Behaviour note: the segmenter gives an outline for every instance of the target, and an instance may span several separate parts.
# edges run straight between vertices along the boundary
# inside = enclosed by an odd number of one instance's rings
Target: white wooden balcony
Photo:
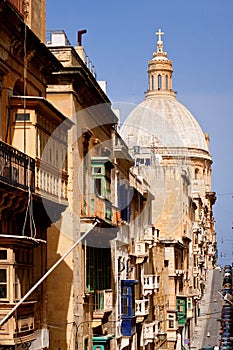
[[[154,322],[144,323],[143,326],[143,341],[145,346],[149,343],[154,341],[154,339],[156,335],[158,332],[158,321],[152,321]]]
[[[159,234],[159,230],[155,228],[155,226],[153,225],[151,225],[146,228],[145,228],[144,232],[144,236],[143,237],[145,242],[149,244],[150,247],[154,245],[154,243],[158,240]]]
[[[158,281],[159,281],[159,277],[155,275],[151,274],[145,274],[143,280],[143,286],[144,294],[145,296],[151,294],[155,291],[156,292],[158,292],[159,288],[160,285]]]
[[[147,243],[143,241],[136,241],[131,247],[130,255],[136,257],[136,263],[142,263],[145,258],[148,257],[149,253],[149,248]]]

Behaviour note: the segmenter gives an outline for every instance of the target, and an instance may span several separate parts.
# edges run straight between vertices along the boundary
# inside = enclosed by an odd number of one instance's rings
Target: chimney
[[[87,31],[86,29],[82,30],[79,30],[78,33],[78,41],[76,49],[75,47],[76,51],[80,57],[86,65],[88,64],[87,59],[86,52],[85,54],[84,47],[82,45],[82,35],[88,32]]]

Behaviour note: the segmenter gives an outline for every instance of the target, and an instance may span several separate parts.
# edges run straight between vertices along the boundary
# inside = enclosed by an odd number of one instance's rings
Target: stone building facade
[[[127,120],[132,128],[137,124],[144,132],[135,131],[135,144],[126,144],[128,130],[119,133],[118,118],[112,107],[103,85],[98,82],[81,43],[81,37],[86,31],[80,31],[78,45],[73,47],[63,31],[52,31],[46,44],[45,0],[13,1],[0,0],[0,201],[1,224],[0,231],[0,349],[87,349],[146,350],[164,348],[178,350],[192,334],[192,326],[197,316],[197,301],[204,289],[206,268],[211,268],[216,243],[212,208],[216,196],[211,190],[211,158],[206,137],[190,113],[176,100],[172,85],[172,64],[164,50],[160,31],[157,51],[149,64],[149,86],[145,102]],[[160,133],[147,133],[147,126],[140,123],[144,120]],[[165,116],[178,123],[173,125]],[[163,118],[157,113],[162,110]]]
[[[173,68],[172,64],[163,48],[162,32],[160,29],[156,34],[158,35],[157,48],[148,64],[148,88],[145,99],[127,117],[121,130],[121,135],[127,142],[131,154],[135,160],[134,170],[137,174],[145,177],[154,196],[152,215],[152,222],[160,231],[159,243],[164,245],[165,254],[164,261],[168,269],[168,276],[169,294],[166,299],[165,308],[167,323],[164,330],[167,336],[167,348],[172,349],[179,349],[186,344],[192,335],[193,327],[198,311],[198,301],[203,292],[206,279],[206,271],[214,266],[215,262],[216,237],[212,207],[216,201],[215,194],[211,189],[211,168],[212,160],[209,148],[209,135],[204,134],[196,120],[188,110],[176,98],[176,94],[172,87],[172,78]],[[175,322],[170,322],[173,326],[169,327],[169,319]],[[155,263],[157,259],[154,255]]]

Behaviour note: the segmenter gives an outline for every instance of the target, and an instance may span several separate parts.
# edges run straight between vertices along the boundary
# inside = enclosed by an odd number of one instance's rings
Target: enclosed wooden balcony
[[[34,96],[12,96],[10,102],[10,106],[12,122],[11,133],[11,144],[19,150],[27,154],[35,160],[35,173],[34,180],[35,192],[46,199],[58,202],[67,205],[67,193],[68,177],[67,168],[68,130],[72,127],[73,123],[55,108],[52,104],[42,97]]]
[[[158,321],[155,321],[151,322],[145,322],[143,325],[143,340],[145,347],[148,343],[152,343],[154,340],[158,332],[158,326],[159,322]]]
[[[144,281],[143,288],[144,294],[145,296],[153,293],[154,292],[158,292],[160,284],[159,281],[159,276],[158,276],[151,274],[145,274],[143,280]]]
[[[143,237],[145,242],[149,244],[150,247],[154,245],[154,243],[158,241],[159,235],[159,230],[154,227],[154,225],[151,225],[146,228],[145,228],[144,232],[144,236]]]
[[[120,221],[120,211],[108,200],[104,198],[102,198],[94,194],[88,194],[86,195],[82,195],[81,198],[81,216],[83,219],[88,218],[94,217],[106,222],[110,224],[115,226],[119,225]]]
[[[19,308],[17,309],[17,313],[6,321],[0,329],[0,333],[1,343],[2,346],[12,346],[24,343],[29,342],[35,339],[34,326],[34,309],[35,301],[29,301],[21,304]],[[16,305],[13,303],[0,303],[0,319],[2,320],[12,309]]]
[[[137,241],[133,243],[130,248],[130,254],[135,260],[136,264],[142,263],[149,255],[149,247],[147,243],[143,241]]]

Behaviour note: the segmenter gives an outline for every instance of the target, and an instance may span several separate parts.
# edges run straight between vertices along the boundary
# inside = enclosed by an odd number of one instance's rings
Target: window
[[[126,184],[121,184],[119,180],[118,185],[118,206],[121,211],[121,217],[123,221],[129,222],[130,220],[130,206],[131,196],[132,194],[130,190],[127,186]]]
[[[99,196],[102,196],[103,194],[103,190],[104,188],[103,183],[103,179],[97,178],[95,178],[94,181],[94,193]]]
[[[140,146],[134,146],[134,153],[140,153]]]
[[[7,260],[7,250],[2,250],[1,248],[0,253],[0,260]]]
[[[93,158],[91,161],[91,172],[93,180],[92,183],[92,193],[107,199],[110,200],[111,194],[111,170],[113,167],[113,165],[109,160],[97,158]]]
[[[129,303],[129,299],[124,297],[123,299],[122,297],[122,314],[127,315],[128,315]]]
[[[197,167],[195,170],[195,179],[196,181],[199,177],[199,170]]]
[[[151,79],[151,89],[154,90],[154,77],[152,74]]]
[[[18,121],[30,121],[30,113],[16,113],[15,116],[15,120]]]
[[[6,299],[7,297],[7,269],[0,269],[0,299]]]
[[[137,282],[133,280],[122,280],[121,282],[122,286],[121,291],[121,307],[122,317],[127,317],[134,316],[135,314],[135,285]]]
[[[92,169],[92,173],[95,174],[103,174],[104,176],[104,171],[103,167],[100,166],[96,167],[98,166],[93,166]]]
[[[179,297],[181,298],[177,298],[177,308],[178,314],[177,312],[178,320],[178,325],[184,324],[186,321],[186,300],[187,299]]]
[[[187,300],[187,308],[190,309],[192,308],[192,300],[193,299],[189,298]]]
[[[162,88],[162,76],[160,75],[158,75],[158,90],[161,90]]]
[[[168,328],[170,329],[174,329],[175,327],[175,315],[171,314],[168,314],[167,325]]]
[[[19,279],[15,270],[15,275],[14,288],[14,292],[15,300],[19,300],[20,298],[20,286]]]
[[[88,350],[88,338],[87,338],[85,339],[84,340],[84,350]]]
[[[167,74],[165,80],[166,78],[166,90],[168,90],[168,77]]]
[[[111,289],[111,255],[110,248],[100,248],[100,249],[89,246],[86,247],[86,269],[87,273],[86,274],[87,278],[86,283],[87,290],[90,292],[95,292],[93,291],[98,290]]]

